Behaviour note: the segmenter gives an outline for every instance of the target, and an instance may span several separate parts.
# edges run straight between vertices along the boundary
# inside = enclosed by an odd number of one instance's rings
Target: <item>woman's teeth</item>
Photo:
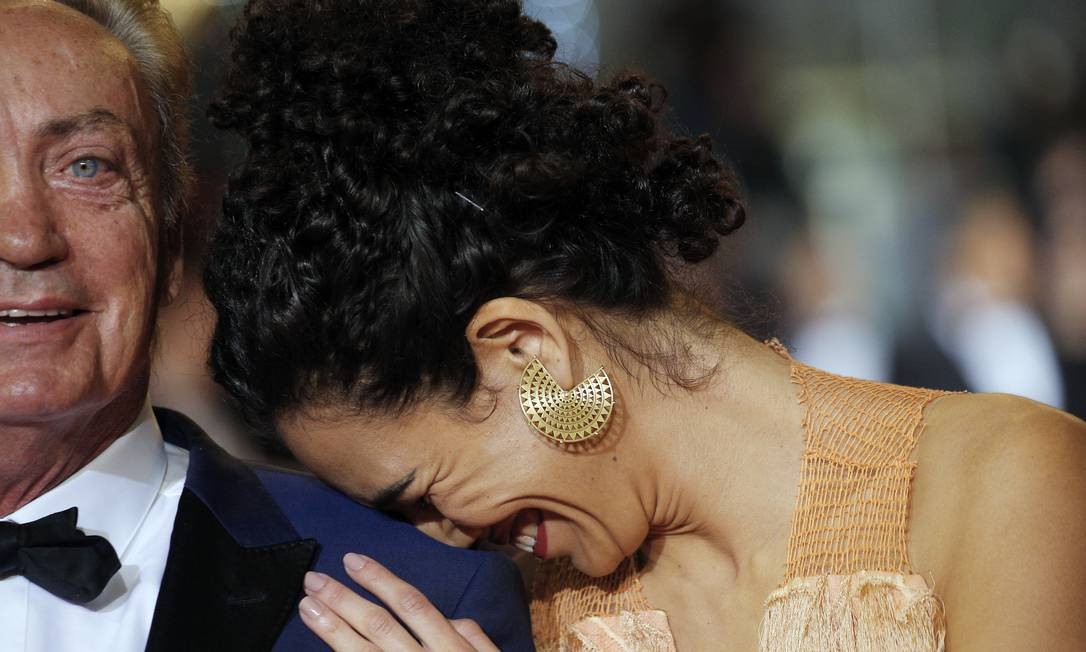
[[[518,513],[514,519],[512,525],[505,541],[518,549],[534,554],[538,538],[541,519],[541,512],[536,509],[526,509]]]
[[[523,523],[517,531],[512,543],[515,547],[526,552],[533,553],[536,545],[538,533],[538,524],[533,522]]]
[[[519,535],[514,539],[513,544],[517,549],[533,554],[536,543],[536,537],[525,535]]]

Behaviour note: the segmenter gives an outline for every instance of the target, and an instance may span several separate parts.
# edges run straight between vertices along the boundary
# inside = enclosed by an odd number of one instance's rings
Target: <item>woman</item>
[[[214,372],[256,427],[277,433],[301,462],[361,502],[401,513],[438,537],[465,546],[481,538],[516,545],[547,561],[535,583],[534,626],[542,649],[942,649],[1070,649],[1086,643],[1081,611],[1086,594],[1086,446],[1082,421],[1012,396],[950,395],[839,378],[792,362],[780,346],[758,343],[701,307],[681,280],[745,219],[732,172],[711,155],[707,140],[676,137],[663,125],[661,89],[630,73],[601,85],[551,60],[555,40],[511,0],[255,0],[237,31],[234,65],[214,119],[247,138],[250,153],[231,184],[205,278],[219,318],[210,356]],[[486,642],[413,600],[405,607],[394,598],[404,588],[369,561],[355,577],[390,605],[408,627],[368,628],[375,606],[320,578],[312,578],[302,617],[336,649],[402,649],[419,641],[435,649],[485,648]]]

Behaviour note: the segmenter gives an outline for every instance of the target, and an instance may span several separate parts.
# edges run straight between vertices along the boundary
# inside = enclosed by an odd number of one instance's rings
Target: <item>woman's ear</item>
[[[519,383],[524,369],[532,359],[538,357],[558,383],[568,389],[576,384],[575,373],[574,349],[567,330],[552,312],[539,303],[519,298],[504,297],[489,301],[480,307],[469,324],[465,335],[472,348],[482,376],[488,385],[498,387]]]

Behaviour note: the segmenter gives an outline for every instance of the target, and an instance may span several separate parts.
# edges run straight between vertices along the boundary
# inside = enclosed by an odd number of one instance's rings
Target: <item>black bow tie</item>
[[[61,598],[77,604],[85,604],[100,595],[111,578],[121,566],[113,546],[103,537],[86,535],[76,527],[78,512],[76,506],[25,524],[19,524],[8,521],[0,521],[0,577],[17,574]]]

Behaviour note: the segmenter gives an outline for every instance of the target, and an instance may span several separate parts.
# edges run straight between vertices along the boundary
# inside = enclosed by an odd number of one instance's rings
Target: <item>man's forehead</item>
[[[50,0],[0,0],[0,10],[5,16],[5,22],[0,25],[9,24],[13,21],[18,20],[24,24],[28,21],[37,21],[57,25],[80,26],[90,32],[106,33],[104,29],[88,16],[66,5]]]
[[[67,6],[47,0],[0,0],[0,45],[5,46],[6,54],[23,54],[32,61],[43,62],[65,60],[72,65],[79,66],[94,59],[96,64],[111,63],[121,66],[128,66],[131,62],[131,55],[124,46],[103,27],[87,16]],[[41,40],[44,35],[48,40]]]
[[[35,128],[48,121],[83,114],[94,109],[107,109],[135,127],[143,125],[145,115],[132,56],[123,45],[90,18],[57,3],[34,0],[0,0],[0,59],[6,63],[0,70],[0,115],[7,111],[9,116],[23,116],[16,120],[26,127]]]

